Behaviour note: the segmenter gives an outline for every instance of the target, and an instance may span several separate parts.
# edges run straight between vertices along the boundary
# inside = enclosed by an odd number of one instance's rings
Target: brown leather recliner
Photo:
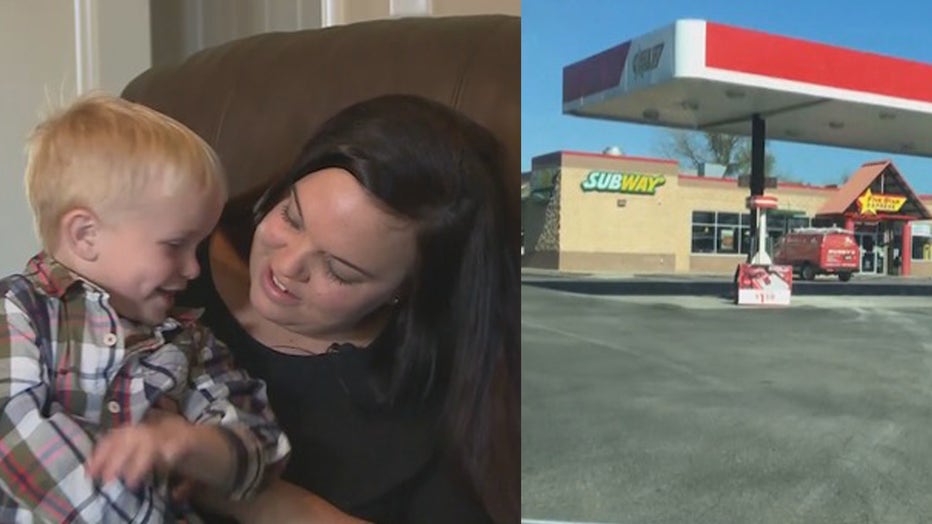
[[[304,142],[324,120],[350,104],[382,94],[397,93],[417,94],[448,104],[490,129],[504,143],[507,153],[509,203],[520,204],[520,18],[501,14],[463,17],[390,19],[287,33],[267,33],[234,41],[197,53],[176,67],[149,69],[130,82],[121,96],[168,114],[193,129],[215,148],[228,173],[231,198],[262,185],[286,169]]]
[[[464,17],[391,19],[321,29],[256,35],[201,51],[177,66],[149,69],[130,82],[121,95],[125,98],[146,105],[177,119],[198,133],[216,150],[225,167],[229,181],[231,199],[252,194],[289,168],[304,142],[328,118],[345,107],[368,98],[395,93],[422,95],[453,107],[491,130],[505,146],[507,201],[506,216],[513,217],[512,230],[516,253],[519,235],[520,170],[520,18],[501,14]],[[245,217],[232,211],[224,224],[227,234],[250,234],[237,227]],[[494,513],[508,516],[518,504],[503,498]],[[227,211],[240,207],[232,204]]]

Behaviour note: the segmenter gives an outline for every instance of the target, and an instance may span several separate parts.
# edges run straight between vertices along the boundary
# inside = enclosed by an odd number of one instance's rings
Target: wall
[[[336,15],[325,25],[341,24],[397,16],[450,16],[484,14],[499,14],[520,15],[520,0],[322,0],[325,10],[329,7]]]
[[[323,23],[322,0],[158,0],[149,2],[152,27],[152,65],[169,65],[179,63],[196,51],[232,40],[264,32],[287,31],[322,27]]]
[[[42,108],[46,106],[46,98],[58,100],[62,94],[75,92],[75,59],[74,24],[70,4],[56,0],[36,0],[27,3],[0,0],[0,66],[7,78],[17,80],[0,82],[0,148],[0,206],[4,210],[0,228],[4,249],[0,251],[0,273],[6,274],[22,269],[28,257],[37,245],[34,239],[32,224],[23,192],[22,175],[25,165],[23,149],[25,137],[37,121]]]
[[[487,13],[494,13],[520,16],[521,9],[521,4],[520,0],[432,0],[432,13],[434,16],[467,15]]]
[[[167,65],[179,63],[196,51],[232,40],[264,32],[301,30],[397,16],[446,16],[491,13],[520,15],[520,0],[158,0],[151,1],[152,39],[152,61],[154,65]]]
[[[25,166],[24,143],[29,132],[50,110],[66,104],[78,93],[95,88],[116,92],[131,78],[149,66],[149,23],[147,3],[139,0],[27,0],[0,0],[0,70],[4,71],[4,79],[0,85],[0,206],[3,210],[0,231],[4,249],[0,251],[0,275],[19,271],[38,246],[34,236],[31,216],[25,200],[22,176]]]
[[[87,77],[79,90],[101,89],[112,94],[119,94],[127,82],[151,66],[150,17],[148,2],[140,0],[79,0],[78,16],[83,16],[85,23],[79,43],[88,43],[84,46],[86,58],[78,60]]]
[[[567,271],[649,272],[658,273],[686,272],[730,274],[747,255],[735,254],[692,254],[692,211],[710,211],[746,213],[745,202],[749,189],[736,186],[736,180],[679,176],[676,162],[592,154],[562,152],[535,158],[534,169],[558,167],[561,174],[558,268]],[[580,185],[594,171],[664,176],[665,183],[656,187],[654,195],[611,192],[584,191]],[[836,190],[794,185],[783,185],[767,192],[778,197],[780,209],[800,211],[811,217]],[[524,223],[526,245],[533,256],[534,237],[540,234],[542,216],[532,203],[525,202]],[[525,265],[537,266],[542,263],[537,256],[525,257]]]
[[[911,263],[911,272],[910,276],[918,278],[932,278],[932,262],[926,261],[913,260]]]
[[[679,264],[673,248],[679,243],[680,229],[688,226],[687,212],[675,202],[677,162],[621,160],[600,155],[585,156],[563,155],[561,175],[562,191],[560,245],[560,268],[574,271],[586,270],[661,271],[686,271],[686,266]],[[656,175],[665,177],[665,184],[657,187],[653,195],[584,191],[581,185],[591,171],[605,171]]]
[[[546,242],[542,243],[542,236],[546,229],[548,213],[548,207],[552,202],[545,202],[530,198],[522,202],[522,223],[524,235],[524,245],[526,255],[535,255],[539,252],[555,252],[555,249],[546,249]],[[525,257],[524,262],[530,265],[536,265],[530,262],[533,259]]]

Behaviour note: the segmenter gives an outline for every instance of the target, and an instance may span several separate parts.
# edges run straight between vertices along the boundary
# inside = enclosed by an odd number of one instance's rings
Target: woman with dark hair
[[[291,442],[294,451],[282,478],[249,503],[224,503],[221,510],[244,522],[343,522],[519,522],[519,287],[518,223],[514,203],[506,202],[501,146],[488,131],[444,105],[414,96],[390,95],[355,104],[328,120],[310,139],[288,173],[262,194],[230,203],[218,229],[201,253],[202,272],[185,297],[186,304],[205,308],[203,319],[230,347],[239,365],[267,383],[270,402]]]

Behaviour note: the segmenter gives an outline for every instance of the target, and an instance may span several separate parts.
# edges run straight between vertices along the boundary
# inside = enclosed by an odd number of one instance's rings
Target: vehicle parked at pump
[[[846,282],[860,269],[860,249],[852,231],[840,228],[801,228],[790,232],[779,239],[774,249],[773,264],[792,266],[795,273],[803,280],[813,280],[817,274],[833,274],[838,276],[839,280]]]

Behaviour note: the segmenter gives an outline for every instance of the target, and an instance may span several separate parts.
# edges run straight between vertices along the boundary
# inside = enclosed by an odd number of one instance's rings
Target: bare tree
[[[841,172],[838,178],[837,186],[838,185],[840,186],[846,184],[853,174],[852,170],[846,169]]]
[[[691,132],[680,130],[665,130],[656,147],[658,153],[667,157],[677,159],[682,163],[694,169],[699,169],[700,165],[706,163],[714,163],[726,166],[725,177],[731,177],[750,172],[751,160],[751,143],[750,138],[711,132]],[[770,153],[765,153],[765,175],[773,176],[776,163],[776,158]]]

